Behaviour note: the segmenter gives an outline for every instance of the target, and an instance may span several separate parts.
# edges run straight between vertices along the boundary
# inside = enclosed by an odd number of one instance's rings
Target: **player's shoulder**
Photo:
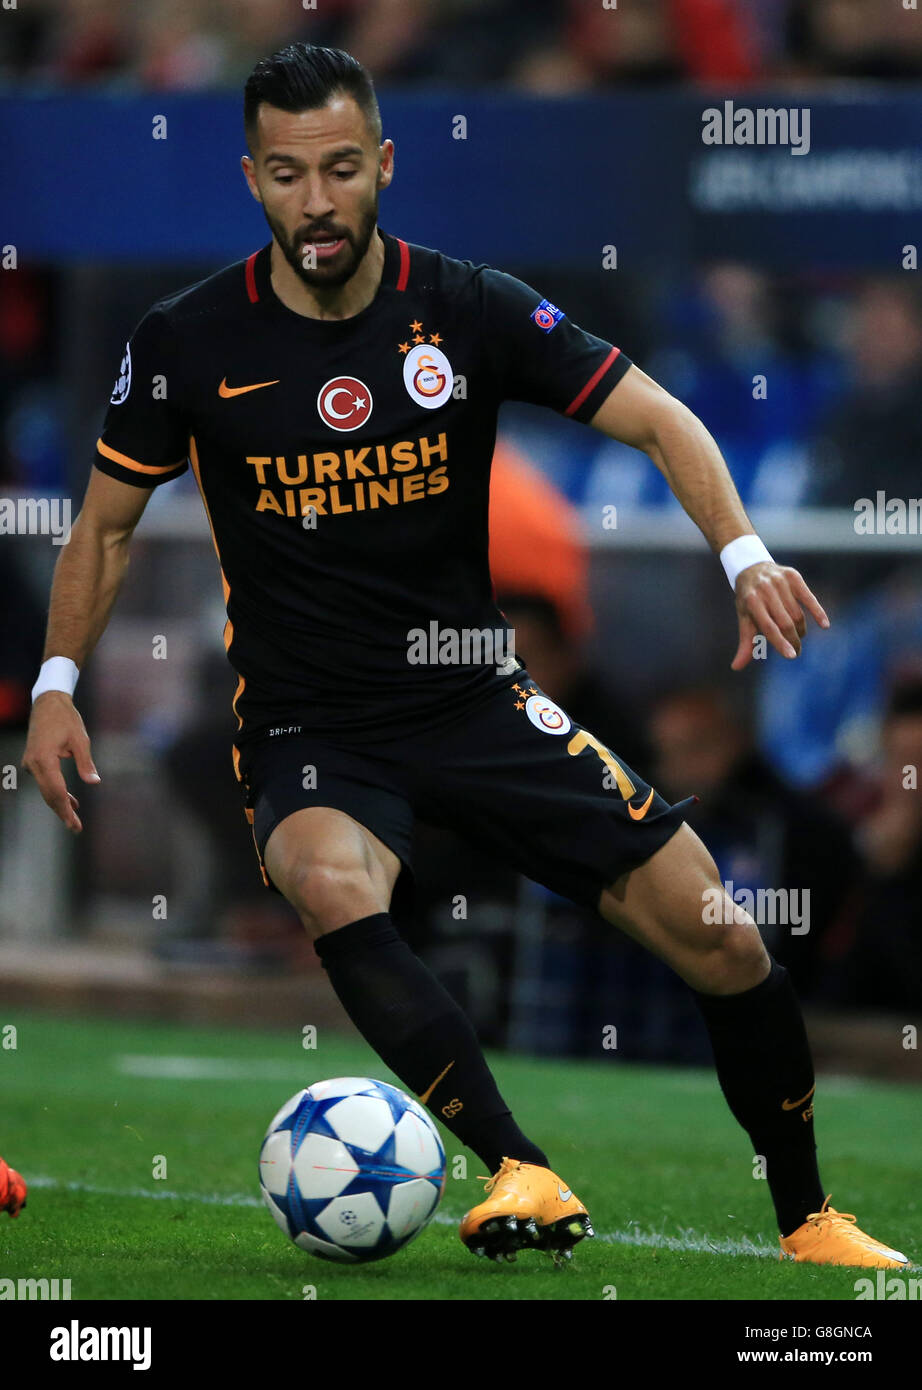
[[[486,263],[452,257],[440,250],[410,242],[402,242],[406,249],[408,285],[421,291],[456,296],[466,293],[477,295],[485,284],[502,287],[503,282],[518,283],[509,275]]]
[[[244,312],[253,299],[251,286],[255,254],[224,267],[199,280],[179,288],[163,296],[150,306],[142,322],[165,326],[173,330],[185,332],[195,325],[207,327],[210,322],[215,324]]]

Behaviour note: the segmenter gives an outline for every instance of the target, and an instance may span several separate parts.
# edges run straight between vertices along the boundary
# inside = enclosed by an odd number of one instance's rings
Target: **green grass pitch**
[[[450,1169],[445,1195],[433,1224],[395,1257],[367,1266],[339,1267],[308,1256],[286,1241],[258,1199],[257,1160],[261,1137],[275,1110],[302,1085],[341,1074],[370,1075],[397,1082],[361,1042],[321,1035],[316,1050],[304,1050],[298,1030],[268,1032],[60,1018],[5,1007],[0,1025],[16,1025],[16,1047],[0,1046],[0,1153],[31,1183],[28,1206],[16,1222],[0,1216],[0,1278],[70,1278],[72,1299],[302,1300],[314,1289],[316,1300],[602,1300],[853,1300],[859,1271],[780,1264],[767,1184],[754,1178],[748,1140],[729,1115],[712,1072],[626,1065],[616,1059],[587,1063],[496,1055],[491,1059],[502,1090],[523,1128],[546,1149],[556,1170],[588,1206],[598,1235],[578,1248],[570,1266],[556,1271],[547,1255],[522,1254],[513,1266],[474,1259],[457,1240],[456,1221],[479,1200],[481,1163],[442,1129]],[[822,1175],[835,1207],[855,1214],[865,1230],[922,1261],[922,1205],[917,1182],[922,1116],[919,1088],[820,1077],[816,1109]],[[451,1175],[458,1155],[467,1159],[467,1179]],[[166,1177],[152,1176],[159,1155],[166,1164]]]

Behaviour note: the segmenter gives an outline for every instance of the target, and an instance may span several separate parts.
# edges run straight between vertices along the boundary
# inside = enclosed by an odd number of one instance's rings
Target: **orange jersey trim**
[[[230,587],[224,572],[210,512],[202,485],[197,447],[194,436],[190,435],[189,442],[189,460],[203,503],[215,553],[218,559],[225,605],[229,602],[230,595]],[[238,730],[242,728],[243,720],[236,710],[237,702],[245,687],[245,678],[240,676],[232,704],[232,710],[238,720]],[[228,618],[224,630],[224,640],[225,650],[229,651],[233,636],[233,626]]]
[[[170,472],[184,464],[185,460],[180,460],[173,464],[161,466],[145,465],[111,448],[100,438],[97,442],[97,450],[105,457],[129,469],[149,474],[162,474]]]

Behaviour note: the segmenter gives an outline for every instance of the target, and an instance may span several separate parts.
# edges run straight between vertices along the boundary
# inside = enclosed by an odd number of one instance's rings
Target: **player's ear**
[[[245,155],[241,157],[241,166],[250,191],[255,200],[262,203],[262,199],[258,187],[255,176],[255,167],[254,162],[250,156]]]
[[[383,142],[380,148],[379,168],[377,180],[377,186],[379,190],[387,187],[392,180],[394,171],[394,143],[388,139]]]

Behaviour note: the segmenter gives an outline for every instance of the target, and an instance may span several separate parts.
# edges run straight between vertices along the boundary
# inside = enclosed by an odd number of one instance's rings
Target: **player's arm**
[[[104,631],[127,566],[130,540],[150,495],[150,491],[121,482],[93,468],[82,508],[57,561],[52,586],[44,658],[64,657],[81,669]],[[59,689],[37,695],[32,708],[23,765],[35,777],[44,799],[71,831],[81,831],[77,800],[67,790],[60,764],[62,758],[73,757],[82,781],[94,784],[100,780],[91,756],[88,734],[70,695]]]
[[[734,559],[746,561],[747,551],[758,539],[713,436],[689,409],[633,364],[588,422],[601,432],[648,454],[685,510],[704,535],[713,551],[737,569]],[[822,628],[830,626],[826,614],[798,571],[768,559],[756,559],[737,572],[734,589],[739,623],[739,645],[731,667],[741,671],[752,658],[752,639],[760,632],[787,658],[798,656],[806,629],[804,607]],[[722,552],[741,537],[754,537],[726,554]]]

